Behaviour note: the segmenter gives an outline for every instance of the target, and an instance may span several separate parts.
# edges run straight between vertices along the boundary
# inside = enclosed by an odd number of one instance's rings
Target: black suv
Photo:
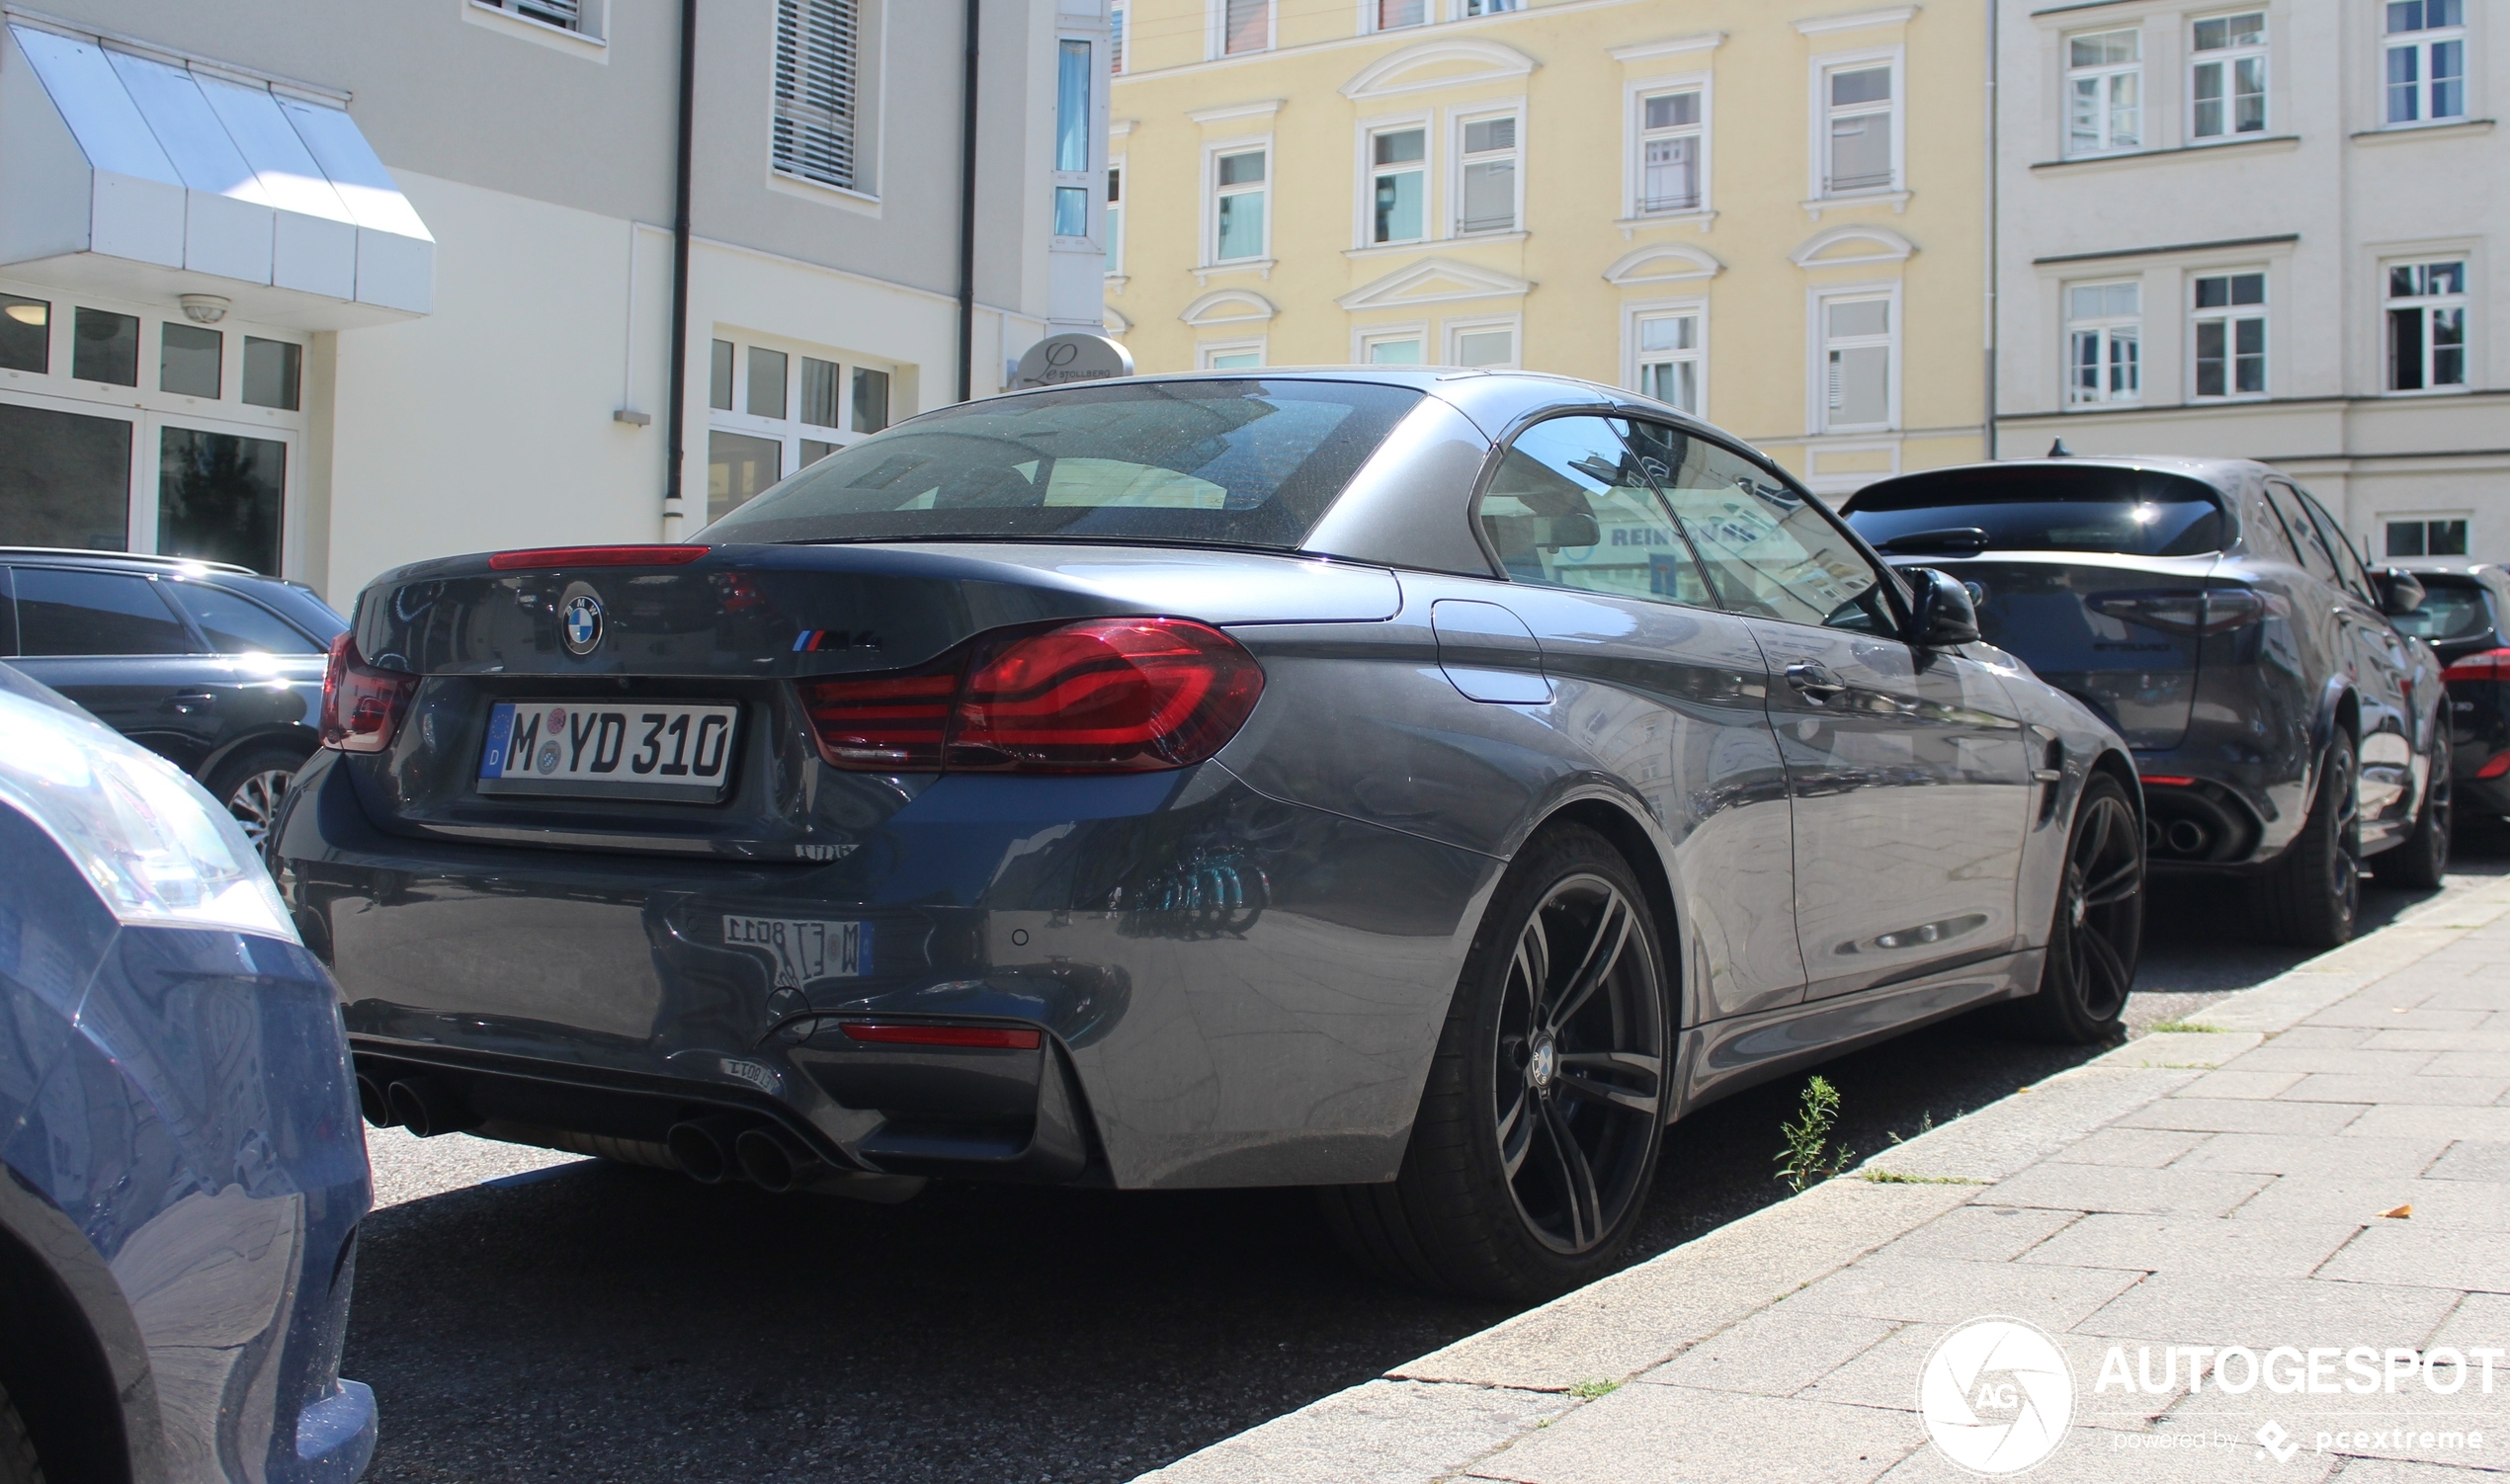
[[[0,547],[0,658],[83,706],[98,719],[191,773],[234,815],[257,845],[296,770],[317,745],[322,684],[329,645],[347,621],[303,586],[265,577],[240,566],[182,558],[47,548]]]
[[[2491,563],[2417,564],[2407,567],[2425,589],[2426,598],[2417,612],[2396,619],[2398,628],[2430,643],[2444,665],[2456,753],[2455,780],[2461,805],[2486,817],[2510,816],[2510,571]]]

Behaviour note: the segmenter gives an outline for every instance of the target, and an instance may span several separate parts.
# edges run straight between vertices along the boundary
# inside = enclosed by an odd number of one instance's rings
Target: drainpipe
[[[959,400],[963,402],[973,397],[975,214],[977,191],[978,137],[979,29],[981,0],[965,0],[963,28],[964,36],[962,144],[959,264]]]
[[[1987,32],[1986,108],[1986,241],[1987,245],[1984,412],[1984,448],[1987,460],[1998,458],[1997,384],[1999,337],[2000,238],[1999,154],[1999,23],[2002,0],[1989,0],[1986,10]]]
[[[665,540],[679,540],[685,516],[683,471],[686,458],[686,398],[692,211],[693,143],[697,0],[681,0],[671,331],[667,401],[667,457],[663,508]]]

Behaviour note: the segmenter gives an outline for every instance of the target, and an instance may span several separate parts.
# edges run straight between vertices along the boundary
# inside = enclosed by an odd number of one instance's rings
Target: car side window
[[[2334,559],[2302,511],[2297,492],[2289,485],[2269,480],[2265,486],[2270,502],[2289,530],[2292,538],[2300,549],[2301,565],[2312,576],[2332,584],[2341,582]]]
[[[2252,489],[2243,503],[2242,535],[2251,552],[2262,558],[2300,567],[2301,560],[2282,520],[2260,491]]]
[[[1572,415],[1538,423],[1517,436],[1475,506],[1475,516],[1511,580],[1698,607],[1715,605],[1693,554],[1627,442],[1617,419]]]
[[[159,595],[156,584],[145,578],[113,572],[18,566],[14,571],[22,656],[180,655],[196,651],[188,630]]]
[[[208,583],[179,580],[165,583],[165,591],[194,621],[214,652],[222,654],[261,653],[277,655],[307,655],[322,652],[322,647],[276,616],[247,599]]]
[[[1885,579],[1847,535],[1810,501],[1776,480],[1758,464],[1715,443],[1660,425],[1640,424],[1635,443],[1710,572],[1725,608],[1761,617],[1893,636],[1898,626],[1885,598]]]
[[[0,565],[0,657],[12,657],[18,654],[16,614],[9,568]]]
[[[2340,525],[2310,497],[2302,493],[2301,502],[2320,536],[2334,555],[2344,585],[2365,602],[2378,606],[2366,572]]]

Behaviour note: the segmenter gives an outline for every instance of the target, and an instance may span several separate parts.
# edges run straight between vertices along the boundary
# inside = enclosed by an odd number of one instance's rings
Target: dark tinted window
[[[146,578],[116,573],[19,566],[14,579],[21,633],[21,653],[28,656],[185,654],[194,650],[188,634]]]
[[[2299,566],[2301,559],[2280,518],[2261,493],[2253,489],[2246,497],[2246,514],[2243,523],[2243,534],[2249,553],[2263,559]]]
[[[1519,434],[1475,507],[1476,517],[1511,580],[1710,608],[1715,605],[1678,526],[1659,499],[1648,472],[1627,447],[1619,421],[1575,415],[1544,421]]]
[[[1887,635],[1896,629],[1882,574],[1815,502],[1781,483],[1755,462],[1726,448],[1662,425],[1634,423],[1633,441],[1711,575],[1724,608],[1766,618]]]
[[[707,528],[701,538],[715,541],[798,541],[924,537],[1134,539],[1297,547],[1369,455],[1420,397],[1416,391],[1368,383],[1202,379],[1077,387],[971,403],[930,414],[830,454]]]
[[[2371,589],[2361,564],[2340,525],[2311,498],[2302,493],[2301,502],[2325,546],[2334,556],[2342,584],[2366,602],[2372,601]]]
[[[259,652],[271,654],[309,654],[321,652],[323,647],[275,615],[242,597],[207,583],[177,580],[164,585],[164,589],[195,623],[215,653],[228,654]]]
[[[2406,635],[2432,640],[2447,640],[2471,637],[2489,632],[2496,622],[2480,583],[2426,575],[2418,576],[2425,589],[2424,601],[2414,613],[2391,618],[2392,626]]]
[[[2178,475],[2115,467],[2053,468],[2043,465],[1956,469],[1888,481],[1855,495],[1843,509],[1858,532],[1886,554],[1956,554],[1966,548],[1960,537],[1942,533],[1982,532],[1987,549],[2099,551],[2150,556],[2195,555],[2221,549],[2229,529],[2219,498],[2207,484]]]
[[[2265,487],[2271,503],[2289,531],[2292,540],[2300,547],[2301,565],[2311,575],[2329,583],[2339,582],[2335,561],[2301,508],[2297,493],[2289,486],[2277,481],[2269,481]]]

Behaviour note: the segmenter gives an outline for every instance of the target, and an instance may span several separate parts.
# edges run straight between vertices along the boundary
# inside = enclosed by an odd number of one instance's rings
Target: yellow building
[[[1114,84],[1108,319],[1143,370],[1366,363],[1524,367],[1640,389],[1695,411],[1768,449],[1820,492],[1839,494],[1889,472],[1984,457],[1987,201],[1986,7],[1950,1],[1836,13],[1758,0],[1125,0],[1113,8],[1123,69]]]

